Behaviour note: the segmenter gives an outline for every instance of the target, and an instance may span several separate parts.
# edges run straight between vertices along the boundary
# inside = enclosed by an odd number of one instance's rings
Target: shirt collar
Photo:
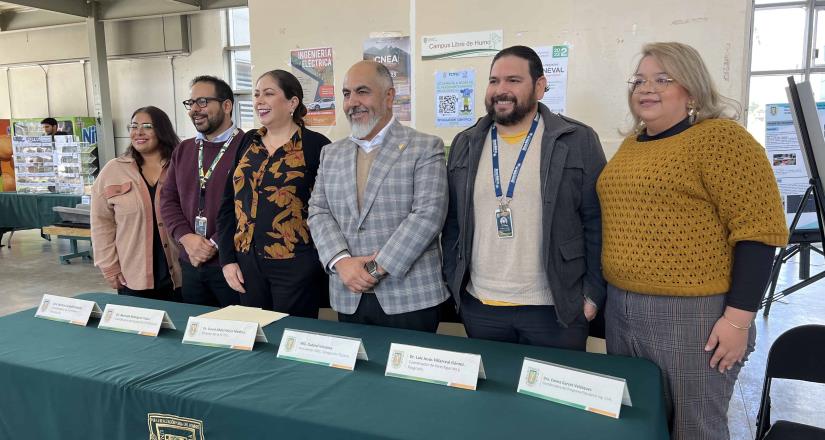
[[[357,139],[352,136],[348,137],[356,144],[367,153],[368,153],[382,144],[385,138],[390,126],[395,122],[395,116],[393,115],[386,125],[370,140]]]
[[[222,133],[211,140],[206,139],[205,135],[200,132],[196,132],[195,139],[197,141],[202,141],[214,143],[220,143],[225,142],[231,138],[234,132],[235,128],[234,122],[227,130]]]

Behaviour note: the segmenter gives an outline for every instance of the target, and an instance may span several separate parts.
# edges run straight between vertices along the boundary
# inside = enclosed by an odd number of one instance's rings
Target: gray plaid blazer
[[[370,170],[363,198],[363,207],[359,213],[356,190],[356,161],[358,146],[348,138],[329,144],[322,149],[317,178],[309,204],[308,224],[322,264],[328,270],[331,259],[346,250],[353,256],[371,255],[378,250],[376,261],[390,274],[375,287],[375,294],[385,313],[396,314],[419,310],[438,305],[449,297],[441,276],[441,252],[438,238],[445,219],[448,202],[447,181],[443,142],[437,137],[419,132],[393,120]],[[330,273],[329,286],[331,307],[338,312],[350,315],[356,311],[362,295],[350,292],[335,273]]]

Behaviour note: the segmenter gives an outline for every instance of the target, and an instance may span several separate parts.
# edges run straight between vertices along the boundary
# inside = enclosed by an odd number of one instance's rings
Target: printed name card
[[[244,350],[252,350],[255,342],[268,342],[258,322],[239,321],[196,317],[189,317],[182,343],[189,344]]]
[[[176,328],[166,312],[161,310],[134,307],[112,304],[108,304],[104,310],[98,328],[155,337],[157,336],[161,328],[175,329]]]
[[[390,348],[385,375],[393,377],[430,383],[471,390],[475,390],[478,378],[486,379],[480,355],[427,348],[393,343]]]
[[[524,358],[517,392],[618,419],[622,404],[632,406],[625,379],[595,373],[528,358]]]
[[[91,301],[45,294],[42,298],[39,306],[36,312],[35,317],[41,318],[83,326],[87,325],[89,318],[92,317],[99,318],[101,315],[101,310],[95,302]]]
[[[361,339],[320,333],[285,329],[277,354],[278,358],[286,359],[338,368],[353,371],[357,359],[368,360],[366,352]]]

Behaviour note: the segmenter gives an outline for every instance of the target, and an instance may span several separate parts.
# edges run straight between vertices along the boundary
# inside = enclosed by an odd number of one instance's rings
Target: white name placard
[[[622,404],[632,406],[625,379],[595,373],[528,358],[524,358],[517,392],[618,419]]]
[[[486,378],[480,355],[393,343],[390,348],[385,375],[404,379],[420,381],[471,390],[475,390],[478,378]]]
[[[268,342],[258,322],[239,321],[196,317],[189,317],[182,343],[244,350],[252,350],[255,342]]]
[[[353,371],[357,359],[368,360],[368,358],[361,339],[320,333],[285,329],[281,341],[277,354],[278,358],[286,359],[322,365]]]
[[[66,297],[45,294],[42,298],[35,315],[35,317],[41,318],[83,326],[87,325],[89,318],[92,317],[99,318],[101,315],[101,310],[95,302]]]
[[[134,307],[112,304],[108,304],[104,310],[98,328],[155,337],[157,336],[161,328],[175,329],[174,325],[166,312],[161,310]]]

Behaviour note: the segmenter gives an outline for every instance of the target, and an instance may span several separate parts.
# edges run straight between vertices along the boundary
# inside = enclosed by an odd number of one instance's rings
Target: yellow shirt
[[[627,137],[600,175],[597,186],[602,212],[603,241],[602,256],[603,273],[608,282],[622,289],[647,294],[686,296],[706,296],[726,293],[730,289],[733,249],[738,241],[755,241],[774,246],[783,246],[787,243],[788,231],[776,181],[764,150],[746,130],[732,120],[713,119],[701,122],[672,137],[639,143],[634,136]]]

